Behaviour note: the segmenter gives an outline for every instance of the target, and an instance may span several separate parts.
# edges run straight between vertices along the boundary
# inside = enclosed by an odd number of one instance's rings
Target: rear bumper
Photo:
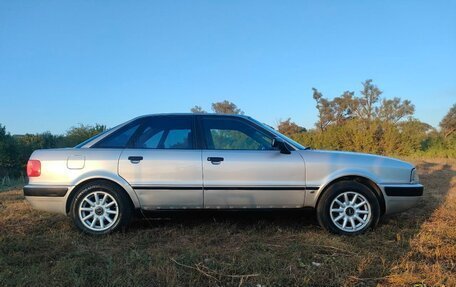
[[[26,199],[31,205],[34,209],[57,213],[66,214],[66,203],[70,188],[72,187],[66,186],[56,186],[34,185],[26,185],[23,189],[24,195]]]
[[[382,186],[384,194],[385,202],[386,206],[386,210],[385,214],[391,214],[404,211],[415,206],[422,200],[423,196],[424,189],[423,185],[419,184],[404,184],[400,185],[386,185]]]
[[[68,191],[68,187],[64,186],[51,186],[31,185],[28,185],[24,186],[23,191],[25,196],[31,196],[50,197],[64,197]]]

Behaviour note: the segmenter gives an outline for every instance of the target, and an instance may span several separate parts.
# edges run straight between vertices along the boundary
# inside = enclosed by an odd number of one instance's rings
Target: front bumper
[[[386,209],[385,214],[391,214],[404,211],[415,206],[420,202],[423,197],[423,193],[424,189],[423,185],[419,184],[402,184],[400,185],[383,185],[382,187],[384,194]]]
[[[34,209],[57,213],[66,214],[66,203],[71,187],[67,186],[59,186],[37,185],[26,185],[23,189],[24,195],[26,199],[31,205]]]

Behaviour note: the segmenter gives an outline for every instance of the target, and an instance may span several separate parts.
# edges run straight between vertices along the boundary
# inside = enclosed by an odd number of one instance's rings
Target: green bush
[[[437,132],[429,132],[427,127],[417,120],[411,120],[397,124],[379,121],[370,122],[354,119],[346,122],[340,125],[332,125],[327,127],[325,131],[320,131],[314,130],[293,134],[292,138],[303,145],[318,149],[338,150],[362,152],[394,156],[417,156],[456,157],[456,141],[455,136],[445,138]]]

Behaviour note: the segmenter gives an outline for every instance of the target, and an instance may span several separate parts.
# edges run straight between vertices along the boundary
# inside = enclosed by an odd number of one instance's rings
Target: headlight
[[[412,168],[410,182],[413,183],[419,183],[419,177],[417,172],[415,168],[413,170]]]

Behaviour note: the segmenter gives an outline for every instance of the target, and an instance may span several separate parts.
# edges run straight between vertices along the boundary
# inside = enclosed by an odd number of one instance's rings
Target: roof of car
[[[238,114],[231,114],[211,113],[158,113],[156,114],[151,114],[143,115],[136,118],[140,118],[156,116],[195,116],[199,115],[210,116],[224,116],[235,117],[250,118],[249,116]]]

